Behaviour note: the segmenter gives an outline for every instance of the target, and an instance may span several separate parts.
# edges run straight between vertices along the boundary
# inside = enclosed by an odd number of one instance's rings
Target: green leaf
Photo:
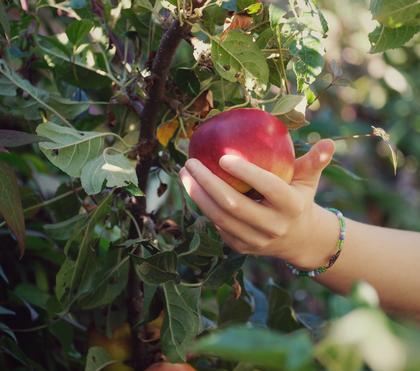
[[[277,101],[271,111],[271,114],[276,115],[281,115],[287,113],[291,111],[298,105],[300,104],[305,97],[301,95],[284,95]]]
[[[104,348],[97,346],[89,348],[87,356],[85,371],[98,371],[104,369],[106,366],[118,363],[118,361],[112,360],[111,356]]]
[[[70,7],[73,9],[81,9],[87,6],[87,0],[70,0]]]
[[[29,81],[24,79],[11,68],[9,66],[3,59],[0,59],[0,73],[2,74],[11,82],[16,86],[28,93],[35,101],[49,111],[53,113],[65,124],[70,126],[70,123],[63,116],[47,103],[51,95],[46,91],[38,88],[32,85]],[[24,102],[32,107],[34,102]]]
[[[51,94],[48,104],[58,112],[64,117],[68,119],[74,119],[82,113],[87,111],[91,103],[87,102],[71,100],[63,97]]]
[[[10,36],[11,30],[8,16],[4,5],[3,2],[0,2],[0,24],[2,27],[7,39],[10,40]]]
[[[257,0],[236,0],[236,6],[238,11],[240,12],[244,11],[250,6],[258,4],[256,1]],[[261,3],[260,5],[262,5]]]
[[[375,19],[382,24],[389,27],[399,27],[406,25],[416,26],[420,25],[420,4],[418,0],[371,0],[370,7],[374,20]]]
[[[332,164],[327,167],[324,171],[324,174],[332,178],[337,180],[342,179],[344,183],[349,183],[352,181],[357,181],[359,182],[364,180],[363,178],[338,163],[333,162]]]
[[[50,324],[48,328],[49,332],[59,341],[63,351],[67,353],[72,352],[74,348],[73,343],[75,340],[75,331],[74,324],[69,322],[61,321],[57,321],[57,322]],[[51,307],[51,300],[49,303]]]
[[[75,267],[75,261],[68,259],[66,259],[60,268],[56,276],[55,292],[57,299],[61,302],[63,302],[69,297],[70,293],[71,280],[74,273]]]
[[[111,82],[110,75],[102,69],[101,70],[103,57],[98,58],[96,55],[96,64],[95,68],[90,67],[72,55],[72,50],[53,37],[38,36],[36,38],[37,46],[45,53],[53,57],[62,60],[57,62],[54,69],[55,75],[55,79],[60,81],[62,80],[87,91],[93,90],[94,92],[100,91],[107,94],[110,89]]]
[[[404,26],[397,28],[391,28],[381,25],[376,27],[374,31],[369,34],[369,40],[372,46],[370,52],[375,53],[382,52],[389,49],[392,49],[401,47],[413,37],[420,29],[420,27]]]
[[[288,291],[277,285],[272,283],[269,288],[269,306],[267,324],[271,329],[284,332],[288,332],[293,331],[301,327],[297,321],[292,307],[292,299]]]
[[[111,154],[105,150],[102,154],[86,163],[83,167],[81,174],[81,182],[86,193],[90,195],[99,193],[104,185],[111,188],[118,187],[123,187],[132,184],[137,185],[138,181],[135,169],[135,165],[131,162],[121,153]]]
[[[223,25],[228,14],[228,11],[222,7],[217,5],[218,4],[213,3],[204,8],[203,13],[202,21],[206,28],[212,33],[214,33],[215,27],[216,25],[220,26]]]
[[[314,92],[309,88],[311,87],[307,87],[304,91],[305,96],[307,103],[308,106],[314,103],[315,100],[316,102],[317,97]]]
[[[271,28],[267,28],[259,34],[256,40],[256,43],[259,48],[262,49],[266,48],[268,43],[273,39],[274,35],[274,33],[272,29]]]
[[[14,333],[10,327],[4,323],[2,322],[0,322],[0,334],[1,332],[9,336],[13,340],[15,344],[17,343],[17,339]]]
[[[285,125],[290,129],[298,129],[309,124],[309,123],[306,119],[306,104],[307,102],[305,96],[287,95],[281,98],[276,104],[272,110],[275,110],[273,114],[278,115]]]
[[[51,142],[41,142],[39,146],[44,155],[56,166],[69,175],[75,177],[79,177],[83,168],[89,160],[97,157],[102,153],[104,144],[104,137],[107,133],[77,131],[76,129],[61,126],[51,123],[45,123],[39,125],[36,129],[37,134],[45,137],[51,140]]]
[[[66,33],[70,42],[76,47],[82,43],[92,28],[94,24],[91,20],[83,19],[81,20],[76,20],[71,23],[66,29]]]
[[[192,238],[186,251],[180,251],[179,256],[189,255],[190,254],[194,254],[200,256],[223,256],[223,245],[222,241],[214,238],[206,232],[194,232],[193,238]]]
[[[64,44],[57,39],[56,37],[52,36],[47,36],[37,35],[36,40],[38,45],[42,51],[55,57],[69,61],[72,59],[72,51],[69,44]]]
[[[270,3],[269,8],[269,19],[271,28],[275,31],[276,27],[287,21],[283,18],[285,14],[286,16],[286,11],[282,9],[278,6]]]
[[[31,304],[37,306],[41,308],[46,309],[47,302],[50,296],[50,295],[36,286],[32,284],[28,283],[19,283],[14,289],[14,293],[20,298],[25,300]]]
[[[125,192],[126,191],[133,196],[137,197],[144,196],[144,194],[138,186],[138,185],[132,183],[124,187]]]
[[[89,220],[83,231],[81,242],[77,241],[78,235],[74,236],[68,243],[77,242],[78,248],[77,256],[75,260],[68,257],[60,268],[56,278],[56,294],[58,299],[66,305],[71,305],[77,299],[80,289],[84,284],[86,287],[86,281],[90,280],[95,272],[91,270],[91,265],[95,263],[95,250],[92,246],[92,241],[96,239],[94,232],[94,226],[108,214],[113,194],[110,192],[89,216]]]
[[[232,327],[225,330],[215,332],[208,336],[202,338],[197,342],[193,348],[194,353],[220,357],[224,359],[239,362],[245,362],[275,370],[300,370],[311,365],[312,349],[312,344],[306,332],[301,331],[285,335],[280,334],[263,328],[239,327]]]
[[[263,7],[262,3],[257,2],[250,5],[245,8],[244,11],[246,11],[248,15],[251,15],[259,13],[263,8]]]
[[[206,287],[211,288],[219,288],[223,284],[232,280],[233,275],[240,269],[245,262],[246,258],[246,255],[243,255],[232,252],[227,258],[222,260],[220,264],[209,274],[205,282]]]
[[[174,80],[179,87],[185,92],[194,96],[198,95],[200,91],[200,82],[196,75],[192,69],[182,67],[177,69],[174,76]]]
[[[21,256],[23,256],[25,248],[25,223],[20,195],[19,191],[19,187],[16,176],[12,168],[2,161],[0,161],[0,214],[4,219],[8,226],[15,236],[17,240]]]
[[[16,86],[10,80],[5,77],[0,77],[0,96],[11,97],[15,97],[16,95]]]
[[[14,315],[12,316],[16,315],[16,312],[13,311],[9,309],[4,307],[5,306],[0,306],[0,315]]]
[[[219,309],[219,317],[218,321],[220,326],[224,326],[241,323],[245,323],[249,320],[253,313],[253,307],[248,301],[243,298],[239,298],[229,297],[222,303]]]
[[[325,17],[319,7],[317,5],[317,12],[321,25],[324,36],[326,37],[326,35],[329,30],[328,22],[327,21]]]
[[[87,219],[87,215],[83,214],[79,214],[81,215],[76,215],[64,221],[52,224],[48,224],[42,225],[47,234],[52,238],[56,240],[62,240],[64,241],[69,239],[73,233],[76,228],[80,227]]]
[[[237,30],[233,30],[227,34],[226,38],[222,41],[216,38],[212,38],[212,45],[211,52],[213,62],[218,73],[227,80],[233,82],[239,81],[245,85],[248,90],[265,90],[268,82],[269,72],[268,66],[264,56],[258,47],[253,41],[251,37]]]
[[[153,11],[153,6],[149,0],[137,0],[133,3],[133,7],[136,12],[140,11],[139,10],[138,8],[140,8],[145,9],[151,12]]]
[[[304,90],[306,86],[312,84],[316,78],[322,71],[324,64],[324,59],[323,57],[325,50],[322,45],[320,38],[310,33],[309,35],[293,41],[290,46],[290,50],[296,59],[295,63],[293,63],[293,69],[297,78],[297,90],[299,94]]]
[[[176,254],[172,251],[166,251],[151,256],[147,258],[133,257],[138,263],[135,267],[136,272],[142,280],[150,284],[161,284],[166,282],[171,281],[179,282],[180,278],[177,272],[177,258]]]
[[[20,131],[10,130],[0,130],[0,146],[9,148],[14,147],[24,146],[25,145],[42,141],[46,141],[48,139],[36,135]]]
[[[113,250],[101,259],[97,259],[97,264],[99,267],[91,278],[83,288],[80,293],[83,294],[82,290],[87,292],[88,296],[84,295],[78,302],[78,308],[88,310],[104,306],[113,302],[127,286],[129,270],[129,262],[128,258],[119,261],[119,251]]]
[[[199,309],[198,305],[200,296],[200,288],[193,288],[176,285],[173,283],[167,283],[163,285],[165,301],[165,312],[164,320],[161,331],[161,341],[163,353],[173,362],[181,362],[186,360],[186,352],[190,350],[191,343],[198,333],[200,326]]]

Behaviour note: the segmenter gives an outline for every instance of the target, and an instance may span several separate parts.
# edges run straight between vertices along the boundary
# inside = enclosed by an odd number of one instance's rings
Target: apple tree
[[[390,369],[420,368],[420,360],[410,346],[420,344],[418,334],[387,317],[376,304],[374,290],[362,282],[348,298],[333,296],[332,320],[318,315],[322,298],[302,309],[294,304],[298,291],[282,262],[238,254],[223,244],[216,230],[189,199],[177,176],[187,157],[189,139],[199,124],[218,113],[240,107],[260,108],[280,118],[289,127],[298,155],[306,152],[311,144],[298,133],[309,126],[323,94],[349,82],[338,64],[325,58],[325,43],[335,30],[330,28],[320,0],[294,0],[265,3],[255,0],[20,0],[8,0],[0,3],[0,234],[0,368],[22,370],[142,370],[159,361],[189,363],[199,370],[288,370],[385,368],[373,351],[388,352]],[[377,27],[364,37],[371,42],[371,54],[403,46],[419,32],[420,7],[417,0],[371,0],[369,9]],[[325,175],[337,187],[361,180],[357,175],[335,159]],[[363,331],[352,344],[336,334],[367,323],[375,327],[367,340]],[[365,136],[378,137],[391,149],[394,166],[398,164],[387,132],[371,126]],[[336,139],[354,139],[344,131]],[[380,339],[387,339],[383,349]]]

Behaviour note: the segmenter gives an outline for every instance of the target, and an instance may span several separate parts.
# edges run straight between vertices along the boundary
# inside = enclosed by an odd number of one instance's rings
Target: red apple
[[[193,133],[189,147],[189,157],[198,159],[215,174],[221,178],[241,193],[247,192],[251,189],[249,185],[225,172],[219,165],[219,159],[226,154],[237,155],[258,166],[277,175],[290,184],[293,176],[295,155],[292,141],[285,124],[273,115],[258,109],[250,108],[239,108],[224,112],[212,117],[199,126]]]

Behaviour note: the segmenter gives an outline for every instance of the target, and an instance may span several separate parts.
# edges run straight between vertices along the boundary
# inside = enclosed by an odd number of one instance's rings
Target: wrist
[[[315,204],[314,204],[309,217],[308,227],[309,229],[308,241],[305,249],[302,249],[302,254],[297,258],[295,262],[290,262],[298,269],[307,271],[315,269],[326,264],[329,260],[337,251],[337,244],[340,232],[340,226],[337,217],[334,213]]]

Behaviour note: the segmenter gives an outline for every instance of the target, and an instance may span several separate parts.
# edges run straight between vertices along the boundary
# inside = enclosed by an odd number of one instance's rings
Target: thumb
[[[295,162],[293,183],[302,183],[314,189],[317,187],[321,174],[324,169],[330,162],[333,156],[335,149],[335,143],[330,139],[323,139],[313,145],[309,152],[299,158]]]

